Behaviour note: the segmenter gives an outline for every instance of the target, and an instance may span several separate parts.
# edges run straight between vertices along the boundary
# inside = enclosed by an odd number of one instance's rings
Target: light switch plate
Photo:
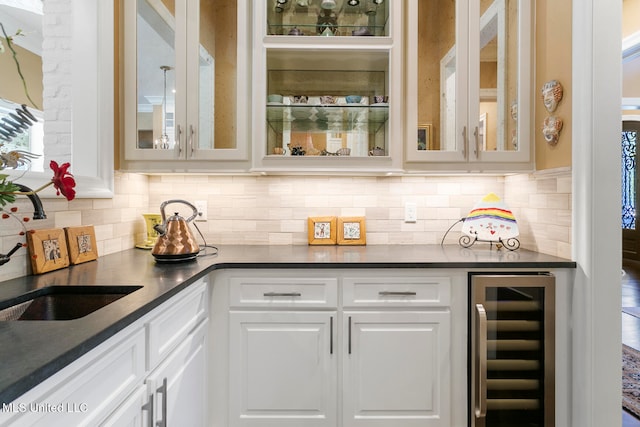
[[[198,214],[195,219],[195,221],[204,222],[206,222],[208,217],[207,206],[207,202],[202,200],[198,201],[195,201],[195,205],[198,212]]]
[[[415,223],[417,220],[417,207],[416,203],[410,202],[409,202],[405,204],[405,222],[408,223]]]

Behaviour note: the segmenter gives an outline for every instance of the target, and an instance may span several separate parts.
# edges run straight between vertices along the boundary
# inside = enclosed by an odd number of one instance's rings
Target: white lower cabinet
[[[153,315],[146,321],[147,343],[147,367],[149,372],[142,383],[129,397],[101,426],[125,426],[138,427],[155,426],[162,427],[180,425],[199,427],[208,425],[207,414],[207,336],[208,318],[206,283],[203,283],[170,300],[154,311]]]
[[[388,427],[448,426],[449,394],[448,387],[450,328],[450,314],[446,312],[350,312],[343,313],[343,347],[347,350],[342,352],[343,370],[342,386],[343,404],[342,415],[343,427],[360,427],[365,426]]]
[[[146,410],[148,403],[147,385],[139,385],[137,389],[121,404],[119,408],[108,417],[100,426],[103,427],[141,427],[151,425]]]
[[[149,412],[153,413],[153,426],[206,426],[207,404],[207,382],[206,333],[207,321],[201,323],[195,331],[191,332],[177,348],[147,377],[146,382],[150,399],[153,403],[149,408]]]
[[[13,427],[22,426],[58,426],[62,427],[75,426],[95,426],[106,416],[116,409],[119,405],[144,378],[144,358],[145,346],[144,331],[141,326],[134,326],[113,337],[39,385],[5,406],[0,414],[0,425]]]
[[[229,427],[278,426],[314,427],[451,427],[451,339],[450,282],[447,277],[398,277],[373,274],[362,277],[336,271],[336,277],[312,276],[301,278],[282,273],[265,271],[242,276],[238,273],[215,284],[228,287],[229,303],[228,329],[229,345],[228,359]]]
[[[153,310],[14,401],[4,406],[0,412],[0,426],[14,427],[27,426],[88,426],[141,427],[151,425],[161,427],[180,425],[193,427],[208,426],[207,413],[207,356],[208,296],[206,280],[201,280]]]
[[[230,374],[233,379],[230,383],[231,405],[231,426],[294,426],[335,427],[337,416],[337,400],[335,395],[337,375],[337,358],[334,351],[335,312],[231,312],[230,317]]]

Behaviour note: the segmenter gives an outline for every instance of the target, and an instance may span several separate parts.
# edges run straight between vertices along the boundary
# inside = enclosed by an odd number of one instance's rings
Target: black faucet
[[[0,254],[0,266],[3,265],[9,261],[11,256],[12,255],[19,249],[24,246],[23,245],[22,243],[18,243],[6,254]]]
[[[33,219],[36,220],[42,219],[46,219],[46,215],[44,211],[42,203],[38,195],[30,188],[22,184],[14,183],[20,190],[23,193],[29,198],[33,205],[34,209]]]

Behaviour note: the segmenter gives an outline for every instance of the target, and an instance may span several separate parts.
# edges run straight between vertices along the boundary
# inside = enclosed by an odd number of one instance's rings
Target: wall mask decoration
[[[515,99],[511,102],[510,107],[510,114],[512,119],[517,122],[518,114],[518,103],[517,99]]]
[[[553,113],[556,109],[559,103],[563,97],[563,88],[560,82],[556,80],[551,80],[544,84],[541,92],[543,101],[545,107],[549,113]]]
[[[547,116],[544,120],[542,132],[546,141],[551,145],[556,145],[559,139],[559,136],[563,126],[563,120],[557,116]]]

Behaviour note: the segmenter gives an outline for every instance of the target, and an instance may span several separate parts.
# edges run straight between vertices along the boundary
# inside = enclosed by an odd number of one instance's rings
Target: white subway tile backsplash
[[[377,195],[373,194],[374,195],[353,195],[353,202],[355,207],[367,208],[372,207],[370,208],[378,207],[378,199]]]
[[[293,245],[293,233],[268,233],[268,244],[275,245]]]
[[[425,198],[425,206],[437,208],[438,207],[449,206],[450,202],[451,195],[438,194],[440,195],[427,195]],[[483,194],[478,195],[478,200],[484,195]]]
[[[366,216],[369,217],[373,217],[373,211],[376,209],[374,208],[369,209],[364,207],[346,207],[339,210],[339,216],[344,217],[362,217]],[[367,212],[371,213],[367,216]]]
[[[556,188],[557,192],[565,194],[571,194],[572,192],[572,183],[571,174],[570,173],[564,175],[557,178],[557,186]]]
[[[571,249],[571,245],[570,243],[562,242],[558,242],[556,247],[556,251],[555,255],[563,258],[570,259],[572,258]]]
[[[540,179],[535,181],[536,187],[536,193],[557,193],[557,179]]]
[[[81,211],[62,211],[54,213],[54,228],[60,228],[78,226],[82,225],[82,215]]]
[[[456,195],[461,193],[461,186],[457,183],[444,182],[437,184],[437,194],[450,195]]]
[[[571,194],[565,194],[555,193],[553,194],[548,194],[547,199],[548,207],[554,209],[570,209],[571,205]]]
[[[372,245],[378,245],[389,244],[389,238],[388,233],[370,232],[367,229],[367,244]]]
[[[318,192],[313,192],[312,190],[311,194],[307,194],[305,197],[304,206],[308,208],[326,208],[330,206],[330,196],[325,194],[324,195]]]
[[[114,204],[114,199],[94,199],[93,202],[93,209],[100,210],[113,208]]]
[[[305,233],[306,231],[307,221],[303,220],[293,220],[289,220],[281,221],[280,224],[279,230],[274,230],[279,232],[288,233]]]
[[[50,219],[25,223],[27,228],[46,228],[62,225],[94,225],[100,256],[133,247],[147,236],[142,213],[158,213],[162,202],[169,199],[206,200],[208,204],[208,221],[196,223],[210,245],[240,244],[307,245],[307,218],[311,216],[365,216],[367,245],[409,244],[439,244],[448,228],[468,213],[477,202],[489,192],[496,192],[512,209],[519,224],[521,247],[570,258],[571,246],[571,175],[570,171],[552,176],[516,175],[506,177],[480,176],[337,177],[269,176],[146,175],[115,173],[115,197],[111,199],[79,199],[69,202],[61,197],[42,200]],[[0,234],[3,250],[14,244],[21,226],[2,219],[0,223]],[[3,277],[16,277],[25,274],[27,261],[26,252],[3,267]],[[409,201],[417,204],[419,220],[415,223],[404,223],[404,205]],[[445,240],[446,244],[457,244],[462,224],[456,224]],[[28,201],[19,200],[19,217],[31,215],[32,209]],[[190,213],[177,205],[182,215]],[[167,214],[172,214],[172,207],[168,207]]]
[[[237,219],[239,220],[233,220],[231,226],[231,232],[236,233],[243,233],[254,231],[256,231],[258,226],[257,221],[243,220]]]
[[[400,231],[404,232],[413,233],[423,232],[425,227],[425,221],[419,221],[421,222],[409,223],[401,222],[400,229]]]
[[[549,175],[531,175],[523,174],[506,177],[506,183],[505,187],[509,202],[516,201],[511,206],[519,226],[521,247],[571,259],[571,235],[572,231],[571,220],[571,200],[572,196],[571,171],[567,170]]]
[[[441,208],[435,208],[436,214],[436,219],[444,220],[451,219],[458,219],[467,214],[469,209],[465,209],[464,214],[462,214],[461,208],[457,208],[453,207],[449,208]]]
[[[125,248],[121,238],[116,238],[114,239],[108,239],[103,242],[103,249],[99,254],[105,255],[121,251]]]

